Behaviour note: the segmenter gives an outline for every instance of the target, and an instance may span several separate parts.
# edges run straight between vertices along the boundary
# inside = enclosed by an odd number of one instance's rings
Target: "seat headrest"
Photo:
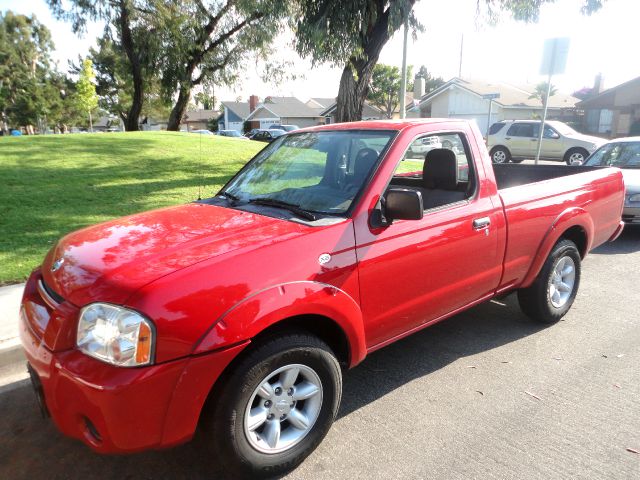
[[[456,156],[454,152],[449,149],[440,148],[429,151],[426,156],[423,168],[423,180],[425,187],[430,189],[453,190],[457,190],[458,180],[458,169]]]
[[[359,183],[363,181],[367,176],[376,162],[380,154],[375,150],[371,148],[361,148],[358,152],[355,158],[354,167],[354,172],[353,176],[354,180]]]

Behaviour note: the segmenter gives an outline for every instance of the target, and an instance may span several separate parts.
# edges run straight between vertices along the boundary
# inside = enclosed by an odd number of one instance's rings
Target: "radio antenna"
[[[199,156],[198,167],[199,171],[198,186],[198,196],[197,200],[199,201],[202,200],[201,195],[203,175],[202,158],[202,133],[200,132],[198,133],[199,137]]]

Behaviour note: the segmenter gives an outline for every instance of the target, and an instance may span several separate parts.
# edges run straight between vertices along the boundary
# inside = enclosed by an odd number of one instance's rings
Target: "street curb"
[[[14,338],[9,340],[0,342],[0,368],[8,367],[13,364],[22,363],[26,361],[26,358],[23,351],[22,346],[18,338]]]

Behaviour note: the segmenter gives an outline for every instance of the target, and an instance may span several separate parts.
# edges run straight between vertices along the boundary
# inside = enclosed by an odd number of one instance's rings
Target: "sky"
[[[408,48],[408,64],[414,64],[414,71],[424,64],[431,73],[447,80],[458,75],[461,41],[463,35],[462,78],[525,85],[546,81],[546,77],[539,74],[544,39],[555,37],[570,37],[570,45],[565,74],[554,76],[552,82],[561,92],[571,93],[585,86],[592,86],[596,75],[600,72],[604,75],[605,88],[610,88],[640,75],[640,65],[634,52],[637,45],[637,19],[640,15],[640,0],[608,0],[601,10],[590,16],[581,15],[580,8],[584,0],[559,0],[542,8],[539,23],[526,24],[504,17],[495,26],[476,18],[476,0],[418,0],[415,9],[416,15],[425,28],[415,41],[410,38]],[[326,64],[312,68],[310,61],[301,59],[287,46],[290,42],[285,38],[274,41],[276,55],[283,59],[294,59],[292,71],[298,78],[275,85],[261,81],[255,64],[248,63],[245,74],[237,84],[216,86],[215,95],[221,100],[247,99],[249,95],[292,95],[304,100],[310,97],[331,97],[337,94],[341,69]],[[22,14],[34,14],[51,30],[56,49],[54,56],[62,70],[66,70],[67,61],[86,54],[102,30],[100,24],[90,24],[87,33],[80,37],[72,33],[69,24],[53,18],[44,0],[0,0],[0,11],[9,9]],[[402,31],[398,31],[384,48],[380,57],[380,63],[402,66]]]

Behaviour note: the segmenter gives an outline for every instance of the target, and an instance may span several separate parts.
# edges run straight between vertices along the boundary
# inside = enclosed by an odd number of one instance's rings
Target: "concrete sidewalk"
[[[18,324],[19,308],[24,286],[23,284],[0,287],[0,369],[14,363],[23,361],[24,359],[18,336]]]

